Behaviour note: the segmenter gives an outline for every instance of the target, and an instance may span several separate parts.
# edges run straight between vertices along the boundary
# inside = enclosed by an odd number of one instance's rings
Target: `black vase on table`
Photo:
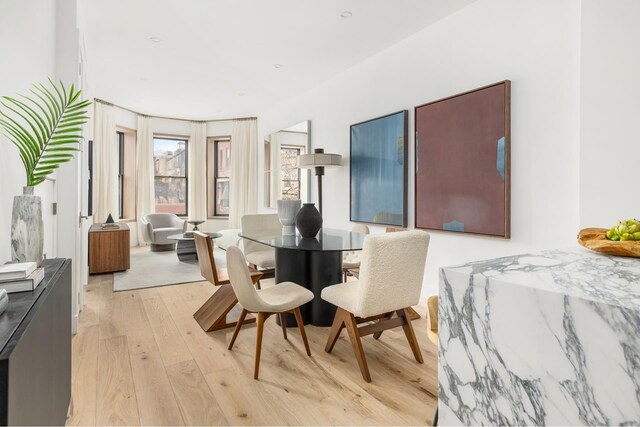
[[[307,238],[315,237],[322,227],[323,220],[321,215],[314,205],[314,203],[304,203],[302,207],[297,214],[295,218],[295,224],[302,237]]]

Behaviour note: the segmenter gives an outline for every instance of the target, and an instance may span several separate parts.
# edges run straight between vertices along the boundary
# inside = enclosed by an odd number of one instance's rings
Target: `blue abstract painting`
[[[393,114],[352,125],[350,133],[351,148],[350,157],[350,221],[406,227],[407,223],[407,123],[408,111],[402,111]]]

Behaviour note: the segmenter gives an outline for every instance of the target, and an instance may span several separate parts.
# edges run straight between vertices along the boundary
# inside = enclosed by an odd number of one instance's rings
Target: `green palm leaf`
[[[0,102],[0,125],[5,135],[17,148],[26,171],[28,187],[38,185],[61,164],[72,160],[75,152],[79,151],[79,144],[82,139],[82,127],[88,120],[88,108],[92,102],[88,100],[82,100],[80,90],[76,91],[73,85],[67,90],[62,83],[56,84],[49,79],[50,87],[40,84],[34,85],[31,91],[32,97],[21,95],[19,99],[3,95]]]

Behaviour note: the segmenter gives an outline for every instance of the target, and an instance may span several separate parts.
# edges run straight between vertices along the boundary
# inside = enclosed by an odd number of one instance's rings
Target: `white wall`
[[[356,66],[309,92],[260,114],[259,137],[309,118],[312,128],[312,147],[344,155],[344,168],[328,170],[323,180],[325,224],[330,227],[349,228],[349,125],[406,108],[410,111],[409,130],[409,194],[413,194],[413,106],[506,79],[512,80],[512,239],[504,240],[433,231],[423,294],[436,294],[438,267],[543,248],[574,245],[578,220],[579,132],[580,2],[576,0],[546,0],[525,2],[508,0],[480,0]],[[409,224],[414,224],[413,199],[409,199]],[[379,226],[372,232],[383,232]]]
[[[633,217],[640,218],[640,200],[637,189],[640,182],[640,167],[636,164],[640,151],[640,133],[638,125],[640,118],[640,28],[637,21],[640,16],[640,3],[636,0],[617,0],[610,2],[599,0],[582,0],[581,93],[581,150],[580,154],[581,180],[580,184],[581,212],[580,222],[583,227],[610,227],[620,220]]]
[[[153,134],[162,134],[189,137],[191,133],[191,122],[182,120],[178,120],[157,118],[153,118],[151,124]],[[207,137],[226,136],[231,136],[233,125],[233,120],[225,120],[223,121],[213,121],[207,123]],[[129,111],[118,108],[115,108],[114,112],[116,125],[135,130],[137,127],[137,115]],[[218,231],[228,228],[228,220],[224,219],[207,219],[206,223],[200,226],[200,230],[211,231]],[[136,231],[137,223],[133,222],[127,222],[131,230],[130,237],[130,242],[131,246],[138,246],[138,240]]]
[[[54,1],[28,0],[15,1],[7,0],[0,0],[0,84],[0,95],[14,95],[18,93],[27,93],[31,85],[36,82],[46,82],[47,77],[55,77],[55,32],[56,6]],[[0,170],[2,174],[0,180],[0,264],[10,260],[10,228],[13,196],[22,193],[22,188],[26,183],[26,176],[16,148],[0,134]],[[36,188],[36,194],[41,196],[46,200],[54,200],[55,196],[52,184],[42,184]],[[44,206],[45,223],[53,224],[50,207]],[[45,249],[50,255],[53,251],[54,242],[46,240]]]
[[[78,294],[81,289],[82,262],[86,259],[82,255],[82,230],[79,225],[81,178],[81,156],[76,156],[73,160],[61,166],[57,172],[57,187],[63,190],[58,192],[57,236],[63,237],[57,239],[57,257],[72,259],[72,280],[74,297],[72,302],[73,318],[72,329],[75,334],[77,329],[79,309],[78,302],[82,300]],[[79,88],[79,35],[77,25],[77,0],[56,0],[56,58],[55,77],[67,86],[73,85]]]

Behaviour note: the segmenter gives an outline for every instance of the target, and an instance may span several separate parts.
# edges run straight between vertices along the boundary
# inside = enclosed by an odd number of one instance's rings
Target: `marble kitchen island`
[[[640,259],[611,257],[576,248],[567,250],[554,250],[477,262],[441,269],[439,295],[439,425],[640,425]]]

